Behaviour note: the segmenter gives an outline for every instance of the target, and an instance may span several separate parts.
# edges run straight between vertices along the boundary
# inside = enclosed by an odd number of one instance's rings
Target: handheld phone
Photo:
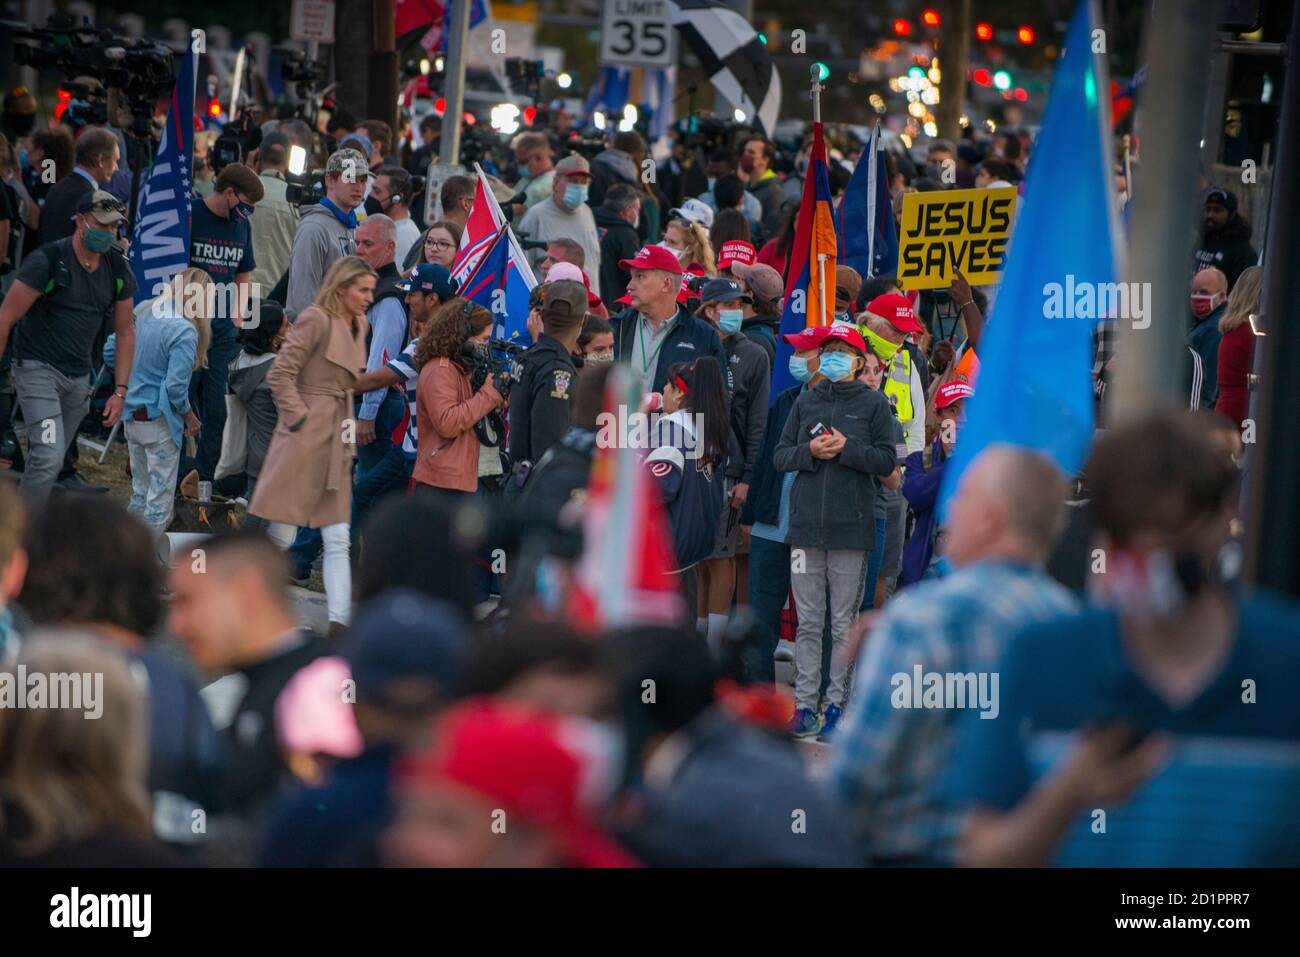
[[[824,435],[829,434],[828,430],[824,424],[819,422],[814,425],[809,427],[808,431],[810,436],[814,439]]]

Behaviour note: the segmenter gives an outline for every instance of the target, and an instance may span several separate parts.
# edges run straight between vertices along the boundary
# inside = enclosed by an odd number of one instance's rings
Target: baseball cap
[[[887,293],[876,297],[866,307],[867,312],[885,319],[897,330],[904,333],[919,333],[924,331],[913,310],[910,301],[905,296],[895,293]]]
[[[821,343],[823,347],[829,339],[834,338],[845,342],[854,348],[865,356],[867,350],[866,345],[859,331],[850,323],[834,323],[826,327],[826,333]]]
[[[418,291],[424,293],[435,293],[444,301],[454,298],[458,285],[447,268],[441,265],[432,263],[421,263],[415,267],[410,277],[396,282],[394,287],[403,292]]]
[[[741,240],[730,240],[722,244],[717,259],[717,265],[719,270],[738,265],[753,265],[756,261],[756,250],[751,243]]]
[[[752,292],[762,299],[770,301],[779,299],[785,290],[780,274],[772,267],[758,262],[751,265],[738,264],[732,267],[732,274],[746,283]]]
[[[662,270],[679,276],[684,270],[676,254],[671,250],[665,247],[657,245],[643,246],[633,258],[620,260],[619,267],[628,270],[635,269]]]
[[[1238,200],[1234,193],[1228,190],[1221,188],[1213,188],[1206,194],[1205,205],[1219,205],[1231,213],[1235,213],[1238,208]]]
[[[586,290],[588,307],[601,304],[601,297],[591,292],[589,279],[581,268],[571,263],[565,262],[557,262],[551,266],[547,274],[547,284],[563,280],[581,282]]]
[[[714,210],[702,201],[696,198],[689,198],[683,202],[680,207],[670,209],[669,218],[678,218],[695,223],[699,223],[706,228],[711,228],[714,217]]]
[[[590,177],[590,165],[584,156],[572,152],[555,164],[554,171],[556,176],[573,175],[580,175]]]
[[[336,151],[329,156],[325,169],[325,174],[343,175],[350,172],[353,177],[371,176],[368,156],[352,148],[344,148]]]
[[[544,285],[542,313],[544,317],[562,319],[586,316],[588,303],[588,291],[583,283],[570,279],[551,280]]]
[[[326,656],[315,660],[296,672],[275,701],[275,726],[277,738],[283,750],[290,753],[350,758],[360,755],[365,746],[356,722],[352,704],[341,694],[352,674],[347,663],[342,657]]]
[[[125,220],[125,206],[116,197],[104,190],[95,190],[80,196],[76,208],[77,214],[90,214],[94,220],[102,225],[113,225]]]
[[[399,787],[419,789],[443,784],[477,796],[556,839],[572,863],[582,867],[636,867],[639,863],[595,826],[599,803],[612,791],[618,769],[590,721],[546,713],[481,697],[452,707],[439,719],[432,744],[398,759],[393,772]]]
[[[364,132],[356,131],[345,136],[339,144],[340,149],[348,148],[350,147],[362,153],[365,157],[369,158],[373,151],[373,146],[372,142]]]
[[[831,329],[827,326],[812,326],[798,332],[784,335],[784,340],[792,345],[796,351],[804,351],[819,348]]]
[[[936,410],[941,410],[955,403],[971,397],[974,393],[973,387],[964,381],[955,380],[944,384],[937,389],[935,405]]]
[[[459,694],[470,643],[469,633],[458,610],[448,603],[409,588],[395,588],[381,594],[363,606],[355,620],[342,653],[348,663],[358,697],[396,711],[422,712]]]
[[[714,301],[719,302],[752,302],[752,298],[743,292],[737,282],[726,278],[710,278],[702,287],[700,295],[701,299],[706,302]]]
[[[837,299],[846,299],[852,304],[856,302],[863,281],[861,276],[856,270],[849,266],[841,264],[836,266],[835,288],[835,295]]]

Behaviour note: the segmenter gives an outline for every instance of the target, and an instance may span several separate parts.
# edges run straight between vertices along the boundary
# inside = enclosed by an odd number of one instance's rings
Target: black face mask
[[[374,196],[370,196],[365,199],[364,208],[367,216],[381,214],[385,211],[382,205]]]

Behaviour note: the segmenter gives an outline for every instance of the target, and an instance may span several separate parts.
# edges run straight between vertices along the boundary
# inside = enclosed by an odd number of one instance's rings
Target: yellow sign
[[[959,270],[972,286],[996,283],[1004,266],[1016,205],[1016,191],[1013,186],[983,189],[941,190],[905,194],[903,199],[898,266],[899,285],[904,290],[946,288]]]

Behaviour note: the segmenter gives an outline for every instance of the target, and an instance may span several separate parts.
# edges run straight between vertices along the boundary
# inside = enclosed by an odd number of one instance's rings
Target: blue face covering
[[[719,310],[719,327],[722,332],[728,336],[738,332],[741,328],[743,320],[744,311],[739,309],[733,310],[727,309],[725,310]]]
[[[229,219],[233,222],[243,222],[248,220],[252,215],[255,209],[254,205],[246,203],[241,201],[229,210]]]
[[[586,201],[588,197],[588,186],[585,184],[569,183],[565,186],[564,195],[564,204],[571,209],[576,209]]]
[[[797,382],[806,383],[810,381],[813,374],[808,368],[808,357],[792,356],[789,359],[789,370],[791,375]]]
[[[83,242],[90,251],[101,254],[108,251],[112,246],[116,238],[114,233],[92,228],[87,228],[82,238]]]
[[[836,352],[830,352],[822,354],[820,364],[820,370],[823,375],[832,382],[839,381],[852,375],[854,358],[844,353]]]
[[[358,224],[358,219],[355,210],[350,210],[346,213],[327,197],[320,199],[320,205],[328,210],[344,225],[349,229],[356,229]]]

